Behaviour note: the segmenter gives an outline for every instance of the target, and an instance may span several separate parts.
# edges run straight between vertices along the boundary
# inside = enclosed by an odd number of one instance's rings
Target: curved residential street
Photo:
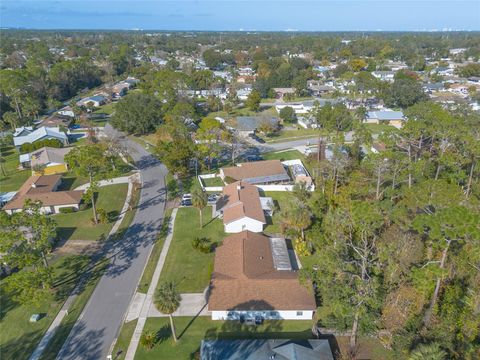
[[[156,237],[163,221],[165,202],[165,188],[164,177],[167,172],[166,168],[153,156],[138,144],[125,137],[108,124],[104,130],[105,134],[120,141],[127,148],[141,174],[142,186],[139,204],[134,218],[123,239],[116,242],[107,243],[104,249],[105,256],[110,258],[111,263],[95,289],[91,297],[58,355],[57,359],[105,359],[118,332],[136,289]]]

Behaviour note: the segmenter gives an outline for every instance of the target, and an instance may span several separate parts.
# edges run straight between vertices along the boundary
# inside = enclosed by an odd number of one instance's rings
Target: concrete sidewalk
[[[128,176],[124,176],[111,179],[107,180],[102,180],[98,182],[98,186],[101,187],[115,184],[119,184],[128,183],[131,176],[135,176],[135,173],[134,175]],[[90,184],[91,183],[86,183],[75,188],[74,190],[85,190],[89,188]]]
[[[125,356],[125,360],[133,360],[135,355],[146,320],[150,312],[150,308],[154,308],[153,301],[153,296],[163,268],[173,236],[174,224],[178,208],[175,208],[172,212],[168,228],[168,234],[165,241],[150,284],[147,293],[145,297],[135,295],[131,304],[126,318],[132,318],[138,311],[138,319],[136,327],[133,334]],[[140,302],[142,302],[139,313],[138,309],[140,305]]]

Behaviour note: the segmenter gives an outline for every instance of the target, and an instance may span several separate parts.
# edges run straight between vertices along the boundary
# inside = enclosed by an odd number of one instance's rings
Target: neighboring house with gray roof
[[[393,126],[397,128],[401,128],[403,126],[406,119],[402,111],[383,110],[379,111],[368,111],[364,122],[370,124],[381,124],[379,123],[387,124]]]
[[[62,142],[63,145],[68,145],[68,139],[67,135],[63,132],[58,129],[60,128],[49,128],[43,126],[35,130],[24,135],[17,136],[13,138],[15,147],[18,149],[25,143],[33,143],[40,140],[49,139],[57,139]]]
[[[239,135],[245,137],[255,133],[262,123],[266,122],[271,124],[272,126],[277,127],[279,123],[279,119],[277,117],[255,116],[239,116],[236,120],[236,129]]]
[[[229,360],[239,359],[248,360],[266,360],[270,359],[281,360],[334,360],[333,354],[328,340],[324,339],[294,340],[286,339],[253,339],[249,340],[202,340],[200,352],[200,360],[212,360],[216,359]]]

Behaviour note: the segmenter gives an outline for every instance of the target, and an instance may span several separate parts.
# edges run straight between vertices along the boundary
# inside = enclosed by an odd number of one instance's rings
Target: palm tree
[[[203,228],[203,210],[207,205],[208,201],[207,194],[200,189],[198,187],[192,194],[192,202],[193,206],[197,208],[199,210],[200,222],[200,227]]]
[[[446,352],[442,349],[438,343],[431,343],[429,344],[421,344],[410,354],[409,360],[444,360],[446,357]]]
[[[155,293],[154,300],[155,305],[159,311],[165,314],[169,314],[171,328],[173,337],[175,342],[177,342],[177,339],[174,326],[172,314],[178,309],[181,300],[181,296],[178,292],[173,282],[166,282],[158,287]]]
[[[305,241],[305,235],[304,231],[311,225],[312,219],[312,214],[308,206],[301,202],[297,202],[293,207],[286,211],[283,215],[283,225],[287,228],[291,228],[301,233],[301,237],[302,241]]]
[[[142,346],[144,346],[147,350],[151,350],[153,348],[155,344],[157,339],[156,335],[153,331],[149,330],[147,330],[140,338],[140,342]]]

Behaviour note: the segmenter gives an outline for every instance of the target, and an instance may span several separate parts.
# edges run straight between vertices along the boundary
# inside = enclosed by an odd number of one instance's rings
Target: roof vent
[[[239,183],[237,186],[237,190],[239,191],[243,188],[242,187]]]
[[[36,184],[34,183],[32,183],[31,186],[32,188],[36,188]]]

